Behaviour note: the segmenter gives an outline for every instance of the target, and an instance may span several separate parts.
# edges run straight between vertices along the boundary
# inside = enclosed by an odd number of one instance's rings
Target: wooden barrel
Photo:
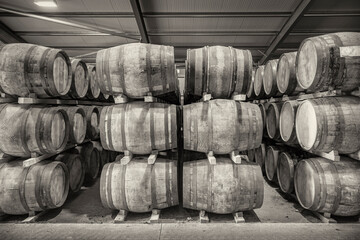
[[[69,189],[68,170],[64,163],[56,161],[49,161],[45,160],[26,168],[22,166],[23,161],[8,161],[10,162],[0,164],[0,208],[3,213],[14,215],[19,215],[26,214],[32,211],[41,211],[61,207],[65,201],[67,197]]]
[[[294,179],[295,189],[298,201],[305,208],[313,211],[320,212],[330,213],[334,215],[345,216],[354,216],[360,214],[360,193],[359,189],[360,183],[360,163],[356,161],[352,161],[342,156],[341,161],[332,161],[322,158],[312,158],[300,161],[297,165],[295,172]]]
[[[198,96],[202,96],[203,93],[210,93],[213,98],[230,98],[233,93],[243,94],[247,93],[248,86],[252,78],[252,56],[250,50],[245,50],[235,49],[231,47],[217,46],[206,47],[195,49],[191,49],[187,51],[187,60],[186,71],[187,77],[186,88],[189,93]]]
[[[86,135],[87,123],[85,112],[81,107],[74,106],[70,107],[61,106],[60,108],[65,110],[68,116],[69,120],[70,131],[69,132],[69,142],[77,144],[82,143],[84,140]]]
[[[297,162],[302,159],[300,159],[296,158],[288,153],[289,152],[282,152],[278,157],[278,161],[277,172],[276,170],[279,185],[282,191],[286,193],[292,193],[294,190],[294,175],[295,169]]]
[[[207,159],[187,162],[183,162],[183,206],[190,209],[201,210],[214,213],[223,214],[233,213],[237,212],[250,210],[261,207],[263,202],[264,188],[261,170],[257,164],[244,162],[241,164],[235,164],[228,158],[219,157],[216,165],[210,165]]]
[[[360,49],[360,33],[356,32],[342,32],[338,33],[333,33],[305,39],[300,45],[296,61],[296,75],[300,86],[310,92],[328,90],[329,87],[342,89],[342,91],[351,91],[358,88],[360,85],[360,68],[358,67],[360,63],[359,53]]]
[[[264,72],[265,66],[263,65],[260,66],[256,69],[254,81],[254,92],[257,99],[261,99],[261,98],[265,97],[265,94],[263,82]]]
[[[86,136],[88,139],[95,140],[99,139],[100,133],[99,125],[100,123],[100,113],[101,111],[100,107],[92,106],[87,106],[83,105],[80,107],[84,109],[87,123]]]
[[[15,43],[13,44],[7,44],[0,47],[0,72],[2,73],[0,76],[0,85],[4,93],[24,97],[28,96],[30,93],[34,93],[41,98],[53,97],[66,95],[69,91],[71,83],[71,64],[68,56],[63,50],[39,46],[31,44],[21,43]]]
[[[100,168],[101,170],[104,166],[106,164],[110,162],[110,158],[113,158],[115,161],[116,156],[114,156],[114,157],[109,154],[111,154],[110,151],[106,150],[102,147],[100,142],[96,141],[92,141],[93,146],[98,149],[98,150],[100,154]]]
[[[300,86],[297,81],[295,67],[297,52],[290,52],[288,53],[284,53],[280,56],[277,68],[276,80],[278,89],[281,94],[288,95],[295,95],[299,93],[304,91],[304,89],[300,87]]]
[[[97,178],[99,174],[100,169],[101,159],[100,153],[96,147],[94,147],[92,143],[87,143],[80,146],[76,147],[75,151],[81,155],[81,156],[85,161],[85,180],[90,182]]]
[[[265,165],[266,151],[266,146],[263,142],[260,146],[261,147],[256,148],[254,152],[254,157],[255,161],[261,168],[264,173],[265,169]]]
[[[56,153],[64,149],[68,140],[70,127],[68,117],[65,111],[55,107],[46,107],[34,105],[2,104],[0,110],[0,151],[9,155],[23,157],[30,157],[32,153],[44,154],[51,153]]]
[[[267,146],[266,150],[265,169],[266,175],[269,181],[277,182],[277,170],[279,155],[280,153],[285,151],[285,149],[283,147],[279,146]]]
[[[100,194],[102,205],[107,208],[121,210],[125,210],[133,212],[148,212],[154,209],[163,209],[169,207],[179,205],[178,195],[177,174],[177,161],[162,158],[158,158],[153,165],[147,163],[147,157],[135,157],[126,165],[121,165],[119,162],[109,163],[105,165],[102,171],[100,183]]]
[[[263,129],[265,130],[266,128],[266,114],[269,104],[267,103],[259,103],[258,105],[260,109],[261,113],[261,115],[263,122]],[[267,132],[264,132],[264,133],[265,134]]]
[[[99,97],[100,93],[100,89],[98,83],[96,71],[96,67],[93,65],[87,65],[88,73],[88,84],[89,82],[88,90],[86,96],[89,99],[96,99]]]
[[[252,78],[249,85],[246,95],[247,95],[247,99],[252,100],[256,98],[256,96],[254,90],[254,82],[255,74],[255,70],[253,70],[252,73]]]
[[[360,98],[356,97],[331,97],[327,98],[321,98],[308,100],[304,101],[299,105],[296,116],[296,133],[299,144],[306,150],[312,150],[324,152],[328,152],[335,150],[342,154],[357,152],[360,148]]]
[[[281,108],[279,123],[279,127],[281,139],[285,142],[290,143],[298,143],[297,140],[296,135],[295,122],[297,109],[300,103],[299,101],[295,100],[291,101],[286,101]]]
[[[105,107],[102,110],[100,120],[100,137],[102,146],[106,149],[121,152],[127,150],[135,154],[150,154],[153,150],[157,150],[161,151],[176,148],[177,146],[177,125],[176,106],[162,103],[148,103],[137,101],[129,103]]]
[[[174,51],[174,47],[168,46],[139,43],[130,43],[98,51],[96,58],[96,67],[99,86],[102,92],[113,96],[124,94],[131,98],[142,98],[149,93],[156,96],[175,91],[175,74]]]
[[[276,78],[277,72],[277,68],[279,60],[278,59],[274,59],[267,62],[264,69],[264,73],[263,80],[264,90],[267,97],[281,96],[281,94],[279,91],[277,84]]]
[[[72,81],[71,85],[70,90],[66,97],[70,97],[76,99],[84,98],[88,91],[89,85],[88,69],[86,63],[79,59],[71,59],[72,77]]]
[[[63,162],[66,166],[68,170],[69,174],[69,189],[73,192],[78,192],[81,188],[83,184],[85,175],[85,166],[84,159],[78,154],[64,153],[57,155],[54,159],[55,161],[59,161]]]
[[[184,145],[184,149],[189,150],[202,152],[206,153],[212,151],[217,154],[226,154],[236,150],[242,151],[259,147],[262,139],[263,125],[259,107],[255,104],[222,99],[210,100],[212,101],[194,103],[183,107],[183,123]]]
[[[275,103],[270,103],[267,110],[266,115],[266,123],[267,133],[270,138],[275,140],[279,140],[281,139],[280,135],[279,126],[280,113],[283,103],[284,102],[277,102]]]

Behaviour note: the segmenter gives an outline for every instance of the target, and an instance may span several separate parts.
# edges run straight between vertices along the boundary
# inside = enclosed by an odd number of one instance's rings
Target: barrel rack
[[[79,144],[71,144],[67,145],[64,149],[55,153],[46,154],[40,155],[37,153],[31,153],[31,157],[26,159],[22,159],[17,157],[10,156],[1,152],[0,153],[0,163],[5,163],[14,160],[21,160],[22,162],[22,166],[25,168],[29,167],[35,164],[45,160],[69,150],[86,143],[90,142],[92,140],[86,139],[81,143]],[[31,211],[28,213],[28,217],[21,221],[23,223],[33,223],[37,221],[40,217],[46,214],[51,210],[49,209],[50,210],[38,211]],[[2,221],[6,219],[6,218],[11,215],[0,213],[0,221]]]

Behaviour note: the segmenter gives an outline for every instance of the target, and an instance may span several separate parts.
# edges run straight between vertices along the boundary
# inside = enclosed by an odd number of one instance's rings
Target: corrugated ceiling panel
[[[80,19],[68,19],[78,23],[83,23],[92,25],[95,27],[97,26],[110,28],[121,31],[130,32],[138,32],[138,29],[135,18],[84,18]]]
[[[22,17],[1,17],[0,20],[11,29],[14,31],[75,31],[79,30],[79,28],[71,27],[60,24],[50,22],[42,20],[32,18]]]
[[[235,0],[174,0],[153,0],[149,1],[141,1],[141,5],[144,12],[233,12],[240,11],[238,12],[254,11],[258,12],[263,11],[263,12],[276,11],[293,11],[299,3],[299,0],[256,0],[258,1],[250,0],[241,0],[243,1]]]
[[[360,9],[360,1],[358,0],[340,0],[342,1],[336,0],[315,0],[317,1],[313,1],[313,2],[310,6],[309,12],[314,11],[359,11]]]
[[[320,17],[322,18],[314,17],[305,17],[307,18],[303,18],[294,26],[293,31],[307,30],[316,31],[316,30],[321,31],[360,31],[360,17]]]

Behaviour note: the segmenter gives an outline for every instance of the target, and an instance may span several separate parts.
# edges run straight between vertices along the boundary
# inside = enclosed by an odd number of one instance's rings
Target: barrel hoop
[[[253,125],[253,120],[252,122],[253,116],[252,108],[249,108],[247,109],[249,125],[248,140],[247,147],[248,149],[251,145],[251,144],[254,140],[253,141],[254,131],[253,126],[250,125]]]
[[[39,115],[39,119],[36,123],[35,128],[35,136],[37,144],[38,147],[41,153],[48,153],[48,150],[50,149],[46,149],[47,145],[46,140],[44,135],[47,129],[44,123],[44,119],[43,117],[48,110],[48,108],[44,108],[40,110]],[[44,146],[45,144],[45,148]]]
[[[22,117],[21,124],[21,130],[20,128],[21,136],[20,138],[21,142],[21,147],[26,154],[29,155],[31,154],[31,152],[27,144],[26,138],[27,134],[26,135],[27,129],[27,121],[30,114],[30,110],[29,108],[25,111],[25,115],[26,116]]]
[[[151,145],[151,149],[153,150],[157,149],[156,146],[157,148],[155,140],[155,122],[154,113],[155,109],[153,103],[149,103],[150,107],[149,106],[150,118],[150,135]],[[165,137],[166,139],[166,136]]]
[[[231,74],[229,90],[228,93],[227,98],[231,97],[231,96],[235,89],[236,83],[236,72],[237,68],[236,59],[236,52],[232,47],[228,47],[229,51],[229,57],[231,62],[230,67],[230,74]]]
[[[255,179],[256,177],[255,165],[251,165],[251,170],[247,173],[251,175],[251,179],[252,180],[248,181],[250,186],[250,191],[249,204],[248,209],[252,209],[254,208],[254,204],[256,201],[256,186],[255,184],[257,183]]]
[[[123,206],[124,211],[125,210],[129,210],[126,197],[126,173],[127,165],[124,165],[120,164],[120,174],[121,178],[120,183],[120,194],[122,203],[121,206]]]
[[[310,160],[317,172],[319,177],[320,182],[319,183],[319,189],[318,193],[315,189],[315,194],[319,195],[315,197],[315,199],[318,198],[318,205],[317,207],[313,206],[315,205],[311,206],[310,210],[317,211],[321,211],[325,206],[327,198],[327,190],[326,179],[324,171],[322,167],[317,160],[310,159]]]
[[[109,166],[116,163],[110,163],[112,164],[108,164],[104,165],[100,178],[100,197],[102,205],[107,208],[111,208],[110,207],[108,203],[108,186],[109,176],[108,178]],[[83,165],[83,159],[81,162],[82,162]]]
[[[261,167],[260,166],[256,172],[255,170],[256,178],[256,198],[254,199],[255,203],[255,204],[254,208],[260,208],[263,202],[264,188],[262,173]]]
[[[235,120],[234,118],[235,136],[236,140],[234,142],[234,147],[233,145],[234,150],[237,150],[239,148],[241,140],[240,131],[241,121],[242,117],[241,114],[242,112],[241,103],[235,101],[233,102],[235,105]]]
[[[45,205],[47,201],[47,199],[44,199],[48,196],[44,196],[45,192],[43,188],[42,181],[45,176],[44,175],[45,166],[44,165],[36,166],[36,165],[32,167],[34,168],[38,167],[41,168],[37,171],[41,171],[40,172],[36,174],[36,179],[35,192],[35,196],[37,203],[41,209],[45,210],[49,207]]]
[[[191,168],[190,172],[194,173],[192,175],[190,187],[190,204],[191,206],[196,208],[198,207],[197,190],[197,171],[198,165],[196,161],[192,161],[190,164],[190,168]]]
[[[250,144],[251,149],[253,149],[255,147],[257,140],[256,142],[258,135],[259,137],[259,132],[256,130],[258,130],[257,127],[258,123],[257,118],[256,109],[253,107],[251,107],[252,114],[252,118],[249,120],[252,122],[253,126],[253,140]],[[277,121],[278,123],[280,122],[278,121]]]
[[[54,76],[49,76],[48,75],[48,68],[47,63],[49,59],[48,58],[48,54],[51,49],[49,48],[45,50],[40,60],[39,71],[40,69],[40,77],[42,84],[43,89],[46,93],[47,95],[52,96],[51,91],[51,89],[48,83],[48,81],[49,77],[53,78],[52,77]]]
[[[320,146],[318,145],[324,142],[324,134],[322,133],[327,133],[327,121],[326,114],[321,106],[316,106],[323,103],[321,98],[317,98],[319,99],[308,100],[312,102],[316,111],[316,118],[317,131],[315,141],[312,147],[311,146],[311,150],[315,150]]]
[[[34,45],[33,46],[29,48],[25,56],[24,61],[24,77],[25,83],[30,93],[31,93],[35,92],[32,90],[34,90],[28,74],[30,70],[31,57],[33,52],[37,47],[38,46]]]
[[[170,106],[166,104],[163,104],[164,110],[164,126],[165,142],[165,148],[166,150],[170,148],[169,139],[172,135],[172,133],[169,134],[169,114]],[[170,124],[171,126],[171,121]]]
[[[103,67],[106,79],[106,81],[102,81],[105,83],[106,82],[108,86],[108,90],[112,96],[113,94],[114,96],[112,89],[111,79],[110,66],[110,51],[111,50],[108,49],[104,50]],[[106,87],[105,85],[105,88],[107,91]]]
[[[61,51],[61,52],[57,49],[50,49],[49,53],[48,54],[48,58],[46,62],[47,64],[47,76],[48,76],[47,80],[51,79],[51,81],[47,81],[47,83],[48,89],[52,96],[56,96],[60,95],[57,88],[56,87],[53,74],[53,70],[54,62],[58,53],[62,54],[62,58],[64,52]],[[86,74],[88,73],[86,72],[85,72]]]
[[[160,47],[160,77],[162,81],[163,89],[164,92],[166,88],[167,90],[167,80],[166,69],[168,66],[167,67],[167,62],[165,58],[165,47],[166,46],[162,45]]]
[[[208,69],[208,55],[210,55],[211,54],[207,51],[211,51],[210,50],[208,46],[204,46],[202,50],[203,52],[203,56],[202,61],[203,59],[203,63],[202,68],[203,66],[202,73],[203,71],[202,80],[202,93],[207,93],[208,91]]]
[[[104,114],[100,114],[100,119],[103,121],[100,121],[100,135],[101,143],[104,148],[114,150],[110,148],[111,136],[111,114],[113,106],[108,106],[106,107],[105,107],[101,110],[105,113]]]
[[[337,98],[329,98],[329,100],[335,107],[337,111],[336,118],[337,118],[336,131],[336,135],[333,143],[331,144],[333,149],[340,149],[342,148],[342,144],[344,140],[345,135],[345,131],[343,130],[345,127],[346,126],[344,113],[342,109],[342,106]],[[346,108],[349,106],[345,106]]]
[[[115,165],[115,163],[111,163],[108,168],[106,172],[107,174],[105,175],[106,179],[106,184],[107,182],[106,189],[106,202],[109,207],[109,208],[113,209],[117,209],[116,208],[113,201],[112,194],[113,189],[112,188],[113,172]],[[122,172],[123,169],[121,168],[124,166],[126,169],[126,165],[122,165],[120,167],[120,175],[122,178],[124,174],[125,176],[125,172],[126,171]],[[122,187],[123,181],[121,181],[125,179],[120,179],[120,190],[119,190],[122,197],[123,188]],[[124,200],[123,201],[124,203]],[[126,204],[126,201],[125,202]]]
[[[166,161],[165,166],[165,173],[166,191],[166,201],[168,208],[170,205],[171,207],[173,203],[172,194],[172,188],[170,188],[170,185],[172,181],[172,176],[170,172],[172,170],[170,166],[170,163],[173,163],[169,161]]]
[[[240,183],[241,183],[241,179],[240,181],[239,176],[241,176],[241,174],[239,174],[240,170],[240,164],[232,164],[233,168],[233,178],[236,182],[238,178]],[[238,196],[236,194],[232,194],[232,203],[235,203],[235,206],[233,206],[235,210],[237,210],[241,208],[241,201],[238,200]]]
[[[122,93],[126,93],[126,85],[125,80],[124,63],[124,58],[125,46],[119,46],[120,50],[119,57],[120,57],[119,62],[119,66],[118,64],[119,70],[120,83],[121,91]]]
[[[340,38],[335,34],[331,34],[327,36],[326,35],[322,37],[326,42],[328,45],[330,58],[329,65],[328,70],[329,68],[329,80],[331,85],[337,85],[337,84],[341,85],[343,81],[342,76],[344,74],[342,74],[344,66],[342,63],[340,55],[340,49],[339,47],[343,46],[343,44]]]
[[[207,162],[206,161],[208,168],[208,172],[207,170],[208,175],[207,177],[208,183],[207,200],[207,208],[210,212],[213,211],[214,207],[214,195],[212,191],[212,186],[214,179],[214,165]]]
[[[250,86],[252,79],[252,59],[251,52],[248,50],[244,51],[243,49],[242,52],[244,56],[244,63],[243,82],[241,91],[244,92],[242,91],[246,92],[248,89],[246,88],[250,87]]]
[[[212,109],[211,105],[212,105],[211,103],[207,101],[207,102],[203,104],[208,105],[208,111],[209,115],[208,124],[209,128],[208,129],[209,133],[207,134],[209,134],[208,143],[208,151],[212,151],[213,149],[213,122]]]
[[[187,67],[188,67],[187,74],[188,78],[187,76],[186,82],[189,87],[188,89],[189,93],[194,94],[195,92],[195,71],[196,73],[195,64],[196,59],[195,56],[196,56],[195,53],[196,50],[189,50],[188,48],[187,52],[188,56]],[[192,63],[193,65],[195,67],[192,67]]]
[[[195,151],[199,150],[198,149],[198,140],[199,142],[198,135],[198,120],[196,115],[191,113],[190,114],[191,123],[193,123],[193,134],[189,135],[193,137],[191,139],[193,142],[193,148],[191,148]],[[190,132],[192,128],[191,129],[191,124],[190,127]],[[191,105],[190,107],[192,107]]]
[[[338,172],[339,172],[337,168],[336,164],[332,163],[330,169],[332,177],[333,176],[335,184],[334,186],[336,195],[335,196],[334,203],[333,201],[331,213],[335,213],[339,207],[341,200],[341,193],[342,187],[340,179]]]
[[[153,71],[151,60],[151,46],[152,45],[148,44],[145,46],[146,50],[146,68],[147,78],[149,90],[149,92],[152,92],[153,89],[152,84],[152,69]]]
[[[156,187],[156,173],[155,169],[154,164],[147,164],[144,179],[147,179],[147,175],[150,179],[151,201],[151,209],[158,208],[157,194]],[[166,179],[165,180],[166,182]]]
[[[25,167],[27,168],[23,168],[23,170],[21,174],[21,179],[19,187],[19,196],[21,204],[26,211],[30,212],[31,210],[28,205],[26,201],[25,194],[25,185],[27,176],[31,167]]]
[[[127,108],[128,104],[120,104],[121,108],[120,106],[121,112],[120,111],[121,123],[121,135],[122,149],[123,151],[127,150],[126,136],[125,131],[125,124],[127,112]],[[112,149],[114,149],[112,145],[112,141],[111,140],[111,145]],[[109,134],[111,131],[112,130],[109,130]]]

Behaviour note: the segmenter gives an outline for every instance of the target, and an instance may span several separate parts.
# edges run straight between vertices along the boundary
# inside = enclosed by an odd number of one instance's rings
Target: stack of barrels
[[[281,190],[287,193],[295,192],[299,203],[305,208],[313,211],[343,216],[352,216],[360,213],[360,193],[358,189],[360,182],[360,162],[343,155],[360,152],[360,96],[352,96],[352,92],[358,90],[360,86],[360,54],[360,33],[342,32],[313,37],[303,40],[297,52],[283,54],[279,60],[269,60],[266,65],[257,67],[254,83],[254,90],[253,99],[276,97],[287,95],[298,100],[272,101],[261,104],[264,109],[263,116],[266,123],[267,137],[282,144],[272,144],[266,148],[265,171],[268,179],[279,183]],[[335,159],[340,161],[331,161],[320,156],[330,152],[333,154]],[[303,150],[289,150],[283,143]],[[292,97],[306,92],[307,96]],[[333,96],[327,96],[330,89]]]
[[[235,164],[231,159],[230,155],[235,155],[239,152],[259,147],[262,139],[263,124],[259,107],[254,104],[236,101],[229,99],[235,94],[246,94],[248,88],[251,84],[252,74],[252,56],[249,50],[241,50],[230,47],[214,46],[188,50],[187,54],[185,83],[186,89],[186,102],[193,101],[210,94],[213,99],[189,104],[183,106],[183,128],[185,159],[183,166],[183,204],[185,208],[221,214],[240,212],[261,207],[263,200],[263,182],[260,168],[257,164],[245,161],[240,164]],[[216,164],[210,163],[205,154],[210,158],[216,158]]]
[[[63,206],[69,191],[74,192],[79,191],[85,179],[98,177],[100,157],[99,152],[93,146],[96,142],[81,144],[86,140],[99,141],[99,129],[100,109],[92,106],[37,105],[10,103],[0,104],[0,151],[5,160],[0,164],[0,211],[9,214],[24,214]],[[70,59],[64,51],[31,44],[8,44],[2,46],[0,50],[0,92],[9,96],[15,101],[17,97],[99,100],[100,92],[96,78],[95,67],[87,65],[79,59]],[[49,155],[48,159],[27,167],[23,167],[23,161],[29,158],[44,155]],[[64,152],[65,148],[80,144],[77,148]]]
[[[100,195],[103,206],[107,208],[135,212],[146,212],[178,205],[177,160],[167,156],[163,156],[163,152],[177,148],[177,107],[171,104],[158,102],[143,102],[144,97],[149,96],[163,97],[175,90],[175,78],[174,47],[139,43],[133,43],[102,50],[97,53],[96,64],[98,78],[101,79],[100,87],[101,91],[114,95],[115,99],[119,96],[126,95],[129,102],[103,107],[100,119],[100,134],[101,144],[104,149],[124,153],[117,157],[116,162],[106,164],[102,170],[100,184]],[[148,163],[148,158],[157,156],[155,163]]]

